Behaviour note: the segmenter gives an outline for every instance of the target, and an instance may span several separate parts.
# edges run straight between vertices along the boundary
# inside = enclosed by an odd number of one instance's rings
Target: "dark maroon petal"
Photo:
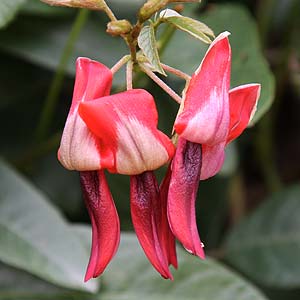
[[[130,186],[131,210],[132,221],[139,241],[146,255],[154,267],[163,277],[172,279],[172,275],[169,270],[168,264],[168,260],[166,256],[166,250],[163,249],[166,244],[162,243],[160,231],[162,222],[161,221],[162,207],[160,199],[158,185],[155,176],[151,170],[138,175],[131,176]]]
[[[162,208],[161,213],[161,229],[159,232],[160,234],[163,247],[162,248],[167,251],[166,252],[165,254],[167,258],[168,262],[169,265],[173,265],[176,269],[178,266],[176,250],[175,238],[170,228],[169,223],[167,217],[167,206],[169,186],[171,177],[171,170],[170,166],[169,166],[166,174],[160,186],[160,195]]]
[[[175,236],[189,252],[202,258],[206,257],[205,256],[199,236],[196,223],[195,204],[200,177],[202,154],[201,145],[179,138],[176,152],[172,164],[172,173],[169,187],[168,200],[168,217],[170,226],[172,231]]]
[[[90,258],[85,277],[85,281],[88,281],[91,277],[96,277],[102,274],[107,265],[113,257],[118,247],[120,238],[120,230],[119,219],[110,191],[105,176],[104,171],[87,171],[83,172],[80,172],[80,178],[82,190],[86,206],[91,219],[92,229],[92,245]]]

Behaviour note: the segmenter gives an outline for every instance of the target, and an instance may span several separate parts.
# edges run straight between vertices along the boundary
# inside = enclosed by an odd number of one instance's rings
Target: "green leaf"
[[[25,272],[8,266],[0,263],[0,300],[18,300],[31,299],[29,300],[54,299],[61,300],[61,299],[84,300],[95,300],[95,296],[91,294],[61,288],[53,285]]]
[[[183,16],[178,13],[177,12],[170,9],[166,9],[160,13],[160,17],[165,21],[175,26],[175,27],[188,33],[194,37],[204,42],[205,43],[209,44],[213,41],[208,37],[214,37],[214,34],[212,30],[205,24],[195,19]]]
[[[273,195],[256,210],[254,214],[247,218],[231,232],[226,243],[226,257],[228,262],[254,280],[262,284],[279,288],[300,288],[300,262],[299,258],[300,248],[300,220],[299,216],[300,206],[300,185],[295,185]]]
[[[12,21],[14,17],[18,11],[22,6],[25,2],[25,0],[1,0],[0,3],[0,28],[4,27],[5,26],[11,21]]]
[[[54,207],[49,204],[45,196],[21,176],[0,160],[0,188],[1,192],[0,197],[0,260],[7,264],[27,271],[37,276],[60,286],[81,290],[90,291],[95,291],[97,286],[95,282],[83,283],[84,274],[88,258],[88,251],[83,247],[79,238],[70,228],[66,221]]]
[[[122,233],[119,251],[105,272],[101,277],[103,290],[97,295],[90,296],[90,295],[77,292],[56,287],[48,283],[42,281],[24,272],[0,264],[0,277],[4,279],[0,281],[0,300],[11,300],[28,299],[32,300],[49,299],[63,299],[86,300],[94,299],[109,300],[123,299],[170,300],[176,299],[199,300],[205,300],[209,299],[220,300],[266,300],[256,288],[220,264],[211,259],[205,261],[201,261],[182,250],[178,249],[180,267],[176,273],[174,282],[168,281],[161,278],[149,263],[141,249],[134,234],[126,233]],[[76,225],[71,227],[73,232],[78,236],[87,250],[90,250],[90,237],[91,227],[83,225]]]
[[[259,38],[255,22],[244,7],[237,5],[228,4],[226,5],[215,5],[206,13],[200,16],[202,21],[215,31],[216,35],[227,30],[232,33],[229,37],[232,48],[232,71],[231,86],[234,87],[242,84],[251,83],[261,83],[262,87],[261,97],[258,103],[258,108],[253,120],[252,124],[258,121],[269,109],[274,99],[275,86],[274,79],[267,62],[262,53],[259,41]],[[191,75],[198,67],[208,47],[192,39],[187,35],[179,31],[177,31],[163,54],[162,61]],[[194,14],[190,17],[199,18],[199,16]]]
[[[150,26],[144,26],[141,31],[138,38],[138,44],[145,56],[146,57],[153,68],[153,71],[159,72],[161,74],[166,76],[166,75],[161,65],[158,52],[154,29],[152,24],[148,25]]]
[[[116,256],[110,264],[102,276],[103,282],[103,293],[100,292],[101,299],[124,299],[171,300],[175,299],[198,300],[206,300],[210,299],[217,300],[261,300],[266,299],[260,292],[249,283],[222,265],[210,258],[202,261],[182,250],[178,248],[179,266],[178,270],[173,272],[174,276],[174,281],[165,280],[154,270],[152,266],[146,258],[139,244],[135,235],[123,232],[121,235],[121,243]],[[90,244],[90,231],[89,227],[76,226],[76,230],[79,234],[83,242],[87,240]]]

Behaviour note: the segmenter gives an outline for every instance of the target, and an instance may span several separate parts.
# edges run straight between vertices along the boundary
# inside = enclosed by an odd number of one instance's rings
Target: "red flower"
[[[77,62],[76,80],[72,104],[65,127],[58,156],[62,164],[67,168],[81,171],[81,182],[86,205],[91,218],[92,228],[92,246],[91,255],[85,278],[87,280],[101,274],[117,250],[120,232],[118,216],[105,178],[104,168],[114,173],[131,175],[131,211],[133,223],[139,240],[147,256],[155,268],[166,278],[172,278],[169,268],[170,263],[177,265],[174,238],[167,223],[166,204],[162,205],[161,197],[155,177],[152,171],[166,163],[171,159],[174,153],[174,147],[169,138],[157,129],[158,117],[153,97],[146,91],[141,89],[135,89],[109,96],[112,79],[111,71],[100,63],[84,58],[79,58]]]
[[[174,234],[188,251],[202,258],[205,256],[198,233],[195,214],[195,201],[197,193],[199,180],[203,180],[215,175],[223,166],[225,146],[240,135],[249,123],[255,111],[260,92],[260,84],[248,84],[229,90],[230,84],[230,75],[231,53],[228,37],[229,33],[225,32],[218,36],[210,46],[202,62],[192,77],[183,99],[183,109],[175,121],[174,128],[179,137],[176,153],[172,163],[172,173],[168,196],[168,215],[170,226]]]

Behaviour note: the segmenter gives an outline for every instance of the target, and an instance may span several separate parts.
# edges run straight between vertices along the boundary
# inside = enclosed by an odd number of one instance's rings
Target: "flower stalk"
[[[158,85],[168,94],[178,103],[180,104],[182,100],[182,98],[172,89],[162,80],[144,63],[140,63],[139,65],[143,72],[144,72]]]
[[[130,55],[126,55],[122,57],[111,69],[112,74],[114,74],[118,72],[123,65],[127,63],[130,59]]]
[[[132,61],[129,61],[126,66],[126,84],[127,90],[131,90],[133,87],[133,65]]]
[[[172,67],[165,64],[161,63],[161,65],[165,71],[169,72],[187,81],[189,81],[191,78],[192,77],[187,74],[183,72],[178,69]]]

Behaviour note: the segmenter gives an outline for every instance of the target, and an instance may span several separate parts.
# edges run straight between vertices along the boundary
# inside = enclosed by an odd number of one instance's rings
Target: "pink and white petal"
[[[87,209],[91,219],[92,227],[92,243],[91,254],[85,277],[85,282],[92,278],[101,275],[115,254],[119,245],[120,237],[120,229],[119,218],[103,171],[87,171],[85,172],[80,172],[80,178],[82,190]]]
[[[64,167],[71,170],[85,171],[90,170],[97,170],[101,169],[100,162],[99,140],[89,131],[87,127],[78,114],[78,106],[80,102],[93,100],[96,97],[101,97],[109,94],[112,82],[112,73],[107,67],[98,62],[85,58],[78,58],[76,65],[76,77],[72,103],[62,136],[60,147],[58,151],[58,158]]]
[[[226,143],[224,142],[213,146],[203,145],[202,146],[202,164],[200,180],[204,180],[209,178],[217,174],[221,169],[223,165],[225,157],[225,147]]]
[[[173,279],[172,275],[169,270],[168,264],[167,249],[164,248],[169,245],[161,241],[162,207],[157,182],[153,172],[149,171],[139,175],[131,176],[130,185],[130,194],[131,212],[132,220],[137,237],[147,257],[156,270],[165,278]]]
[[[88,101],[105,96],[109,95],[111,88],[113,79],[111,70],[107,67],[99,62],[83,57],[79,57],[76,62],[76,76],[74,89],[72,103],[70,113],[78,106],[80,101]]]
[[[101,162],[99,147],[99,142],[95,136],[91,133],[82,119],[78,116],[77,111],[69,116],[66,122],[64,130],[62,135],[60,147],[58,151],[58,158],[61,163],[65,168],[70,170],[85,171],[99,170]]]
[[[158,168],[169,161],[170,157],[170,149],[174,150],[174,146],[168,138],[167,143],[163,144],[154,131],[148,128],[143,124],[139,122],[139,120],[130,118],[126,120],[124,119],[118,123],[117,133],[118,131],[118,149],[116,155],[116,164],[117,172],[121,174],[125,174],[129,175],[142,173],[146,171],[154,170]],[[123,119],[121,115],[119,119]]]
[[[175,236],[189,252],[202,258],[205,257],[198,231],[196,221],[195,204],[200,177],[201,167],[201,145],[179,138],[176,152],[172,164],[172,173],[169,187],[168,198],[168,218],[171,229]]]
[[[113,154],[114,162],[110,165],[106,166],[110,171],[130,175],[139,174],[148,170],[154,170],[167,162],[172,156],[174,152],[174,147],[169,138],[157,129],[157,121],[158,117],[153,97],[147,91],[139,89],[135,89],[99,99],[91,102],[81,103],[79,107],[79,113],[82,118],[91,131],[101,140],[101,146],[106,147],[107,151]],[[106,157],[107,154],[101,152],[101,158]],[[102,162],[101,166],[104,166]]]
[[[184,107],[182,112],[176,119],[174,127],[176,132],[184,138],[195,143],[213,145],[225,141],[228,134],[229,118],[229,99],[228,94],[230,82],[231,51],[228,36],[229,32],[223,32],[216,38],[210,46],[204,58],[199,67],[193,75],[190,82],[184,97]]]
[[[247,85],[242,85],[230,90],[229,94],[230,112],[230,118],[229,133],[227,139],[227,144],[233,140],[239,136],[246,128],[250,122],[253,117],[256,110],[257,104],[260,94],[261,87],[260,84],[245,84]]]

